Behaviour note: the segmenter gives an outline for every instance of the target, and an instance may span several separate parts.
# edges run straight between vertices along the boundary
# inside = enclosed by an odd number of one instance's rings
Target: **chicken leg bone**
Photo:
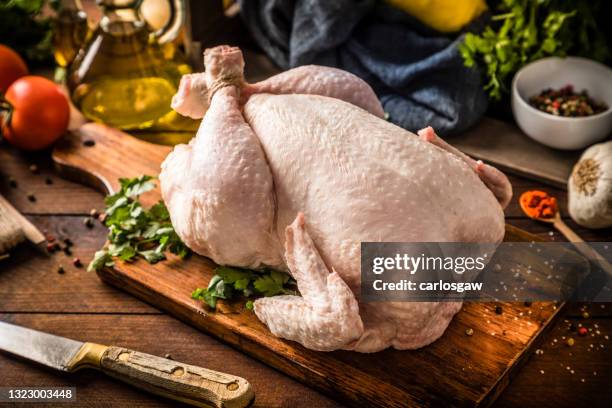
[[[369,85],[358,77],[348,72],[334,68],[311,65],[294,68],[260,82],[253,84],[246,83],[243,78],[244,60],[241,52],[237,47],[220,46],[205,50],[204,56],[206,69],[205,73],[188,74],[182,77],[177,94],[173,98],[171,107],[182,115],[197,119],[203,118],[209,107],[212,94],[220,87],[229,84],[236,85],[241,92],[241,104],[245,103],[251,95],[258,93],[281,94],[304,94],[326,96],[346,101],[360,107],[381,118],[385,115],[379,100]]]

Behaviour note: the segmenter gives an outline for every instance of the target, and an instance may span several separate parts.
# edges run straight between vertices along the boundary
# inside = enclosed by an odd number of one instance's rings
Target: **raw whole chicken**
[[[425,242],[500,242],[504,234],[504,208],[513,194],[507,178],[495,168],[475,161],[443,142],[430,127],[419,131],[419,137],[384,120],[382,107],[373,91],[362,79],[341,70],[318,66],[301,66],[252,85],[243,80],[244,59],[239,48],[220,46],[204,52],[206,73],[185,75],[172,105],[179,113],[203,120],[195,138],[187,145],[178,145],[163,163],[160,178],[162,193],[177,233],[189,247],[219,264],[250,268],[269,267],[287,271],[295,278],[301,296],[280,296],[257,299],[254,304],[255,315],[277,336],[298,342],[308,348],[325,351],[340,349],[373,352],[387,348],[414,349],[427,345],[441,336],[462,303],[454,302],[359,302],[360,282],[360,242],[365,241]]]

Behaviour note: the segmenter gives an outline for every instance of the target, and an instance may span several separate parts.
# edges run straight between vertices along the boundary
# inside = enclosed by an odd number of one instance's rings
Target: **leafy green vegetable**
[[[129,262],[141,257],[150,263],[155,263],[166,259],[165,251],[169,251],[183,258],[189,254],[189,250],[180,239],[172,226],[167,208],[161,201],[154,205],[148,210],[144,209],[138,200],[138,196],[156,187],[151,176],[141,176],[133,179],[120,179],[121,190],[105,198],[106,209],[104,222],[108,229],[108,245],[103,249],[97,252],[87,270],[99,270],[100,268],[113,266],[115,257],[123,261]]]
[[[58,0],[51,1],[43,0],[0,0],[0,38],[2,43],[12,48],[16,51],[31,63],[39,63],[49,60],[51,56],[52,40],[52,24],[49,18],[43,14],[43,10],[45,3],[49,3],[53,7],[57,7]]]
[[[296,283],[288,274],[273,270],[256,271],[238,268],[223,266],[215,268],[215,274],[212,278],[207,288],[197,288],[192,294],[192,298],[204,302],[211,308],[216,308],[217,299],[222,299],[229,300],[241,296],[249,297],[254,296],[274,296],[284,294],[297,294],[294,288]],[[252,300],[248,300],[245,306],[247,309],[252,310],[253,306]]]
[[[493,100],[498,100],[509,90],[512,77],[517,70],[527,63],[544,57],[574,55],[583,56],[603,61],[611,55],[605,37],[599,29],[594,15],[600,2],[588,0],[567,1],[563,0],[502,0],[497,8],[503,13],[493,16],[490,25],[480,34],[467,33],[459,49],[464,60],[464,64],[469,67],[482,66],[485,70],[487,81],[485,89]]]

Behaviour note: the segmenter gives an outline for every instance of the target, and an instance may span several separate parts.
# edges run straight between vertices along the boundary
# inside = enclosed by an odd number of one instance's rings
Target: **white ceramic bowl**
[[[518,125],[528,136],[541,143],[554,148],[566,150],[571,150],[583,148],[606,138],[612,130],[612,69],[594,61],[576,57],[559,58],[554,56],[536,61],[525,66],[515,74],[512,84],[511,97],[513,114]],[[568,84],[573,85],[576,92],[586,89],[591,97],[598,101],[604,102],[608,107],[606,111],[595,115],[584,117],[559,117],[541,111],[529,105],[528,101],[530,97],[538,94],[546,88],[558,89]]]

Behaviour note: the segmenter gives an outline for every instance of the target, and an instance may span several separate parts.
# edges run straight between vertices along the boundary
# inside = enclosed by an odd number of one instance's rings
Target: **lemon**
[[[467,24],[482,13],[487,7],[484,0],[384,0],[389,4],[404,11],[413,16],[425,24],[441,32],[448,33],[458,31]]]

